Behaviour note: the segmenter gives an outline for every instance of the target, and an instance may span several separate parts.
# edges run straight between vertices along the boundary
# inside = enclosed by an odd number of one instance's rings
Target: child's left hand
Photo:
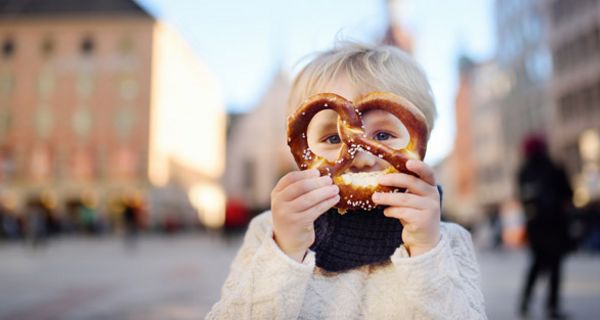
[[[409,160],[406,164],[407,169],[416,174],[418,177],[402,173],[388,174],[380,178],[379,183],[383,185],[407,189],[406,193],[374,193],[372,198],[375,204],[390,206],[383,211],[387,217],[393,217],[400,220],[403,226],[402,238],[405,246],[411,256],[418,256],[430,250],[437,245],[440,238],[440,196],[436,184],[433,170],[422,161],[414,160]]]

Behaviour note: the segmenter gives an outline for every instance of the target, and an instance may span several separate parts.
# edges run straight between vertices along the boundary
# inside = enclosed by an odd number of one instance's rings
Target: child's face
[[[313,118],[308,127],[307,134],[307,138],[309,146],[314,153],[325,158],[330,161],[334,161],[338,158],[342,143],[337,130],[338,114],[332,110],[325,110],[320,112]],[[365,128],[365,133],[368,138],[375,140],[394,149],[400,149],[406,146],[409,140],[409,135],[407,129],[397,117],[385,111],[379,110],[375,110],[364,113],[362,117]],[[362,151],[357,153],[349,170],[351,172],[365,172],[380,171],[384,170],[390,166],[388,162],[366,151]],[[348,81],[344,78],[340,78],[339,80],[322,88],[321,92],[335,93],[349,100],[354,101],[365,93],[358,90]]]

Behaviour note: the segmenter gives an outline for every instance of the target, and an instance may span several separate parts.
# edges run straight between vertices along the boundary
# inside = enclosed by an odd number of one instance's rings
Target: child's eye
[[[388,140],[394,137],[392,135],[388,133],[383,131],[380,131],[376,133],[374,137],[375,140],[382,141]]]
[[[323,140],[326,142],[330,144],[337,144],[341,143],[341,140],[338,134],[334,134],[334,135],[329,136]]]

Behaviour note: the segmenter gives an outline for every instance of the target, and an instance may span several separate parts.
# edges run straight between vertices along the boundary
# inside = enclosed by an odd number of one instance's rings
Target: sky
[[[380,37],[386,27],[388,14],[385,0],[256,0],[252,1],[232,0],[138,0],[143,6],[181,32],[201,59],[215,75],[223,86],[227,108],[231,112],[249,112],[265,92],[271,80],[281,68],[293,75],[301,65],[296,63],[313,52],[330,48],[336,39],[366,41],[372,41]],[[397,13],[415,41],[414,55],[425,71],[431,83],[439,115],[428,146],[427,163],[434,164],[444,158],[452,149],[455,134],[454,117],[454,99],[458,85],[457,62],[460,54],[466,54],[478,61],[490,59],[494,55],[495,39],[493,27],[493,0],[404,0]]]

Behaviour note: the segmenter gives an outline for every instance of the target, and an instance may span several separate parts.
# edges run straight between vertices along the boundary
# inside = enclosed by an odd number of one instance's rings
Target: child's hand
[[[315,237],[313,223],[316,219],[339,201],[339,188],[332,183],[332,179],[328,176],[319,177],[319,171],[315,169],[301,171],[293,171],[281,178],[271,193],[271,206],[273,222],[274,239],[284,253],[301,263],[306,252],[314,241]]]
[[[379,184],[407,189],[406,193],[374,193],[372,199],[377,205],[389,205],[383,212],[388,217],[398,218],[403,225],[402,238],[406,248],[411,256],[416,256],[424,253],[436,246],[440,238],[440,196],[436,186],[433,170],[422,161],[410,160],[406,163],[407,169],[415,173],[418,177],[402,173],[388,174],[380,178]]]

